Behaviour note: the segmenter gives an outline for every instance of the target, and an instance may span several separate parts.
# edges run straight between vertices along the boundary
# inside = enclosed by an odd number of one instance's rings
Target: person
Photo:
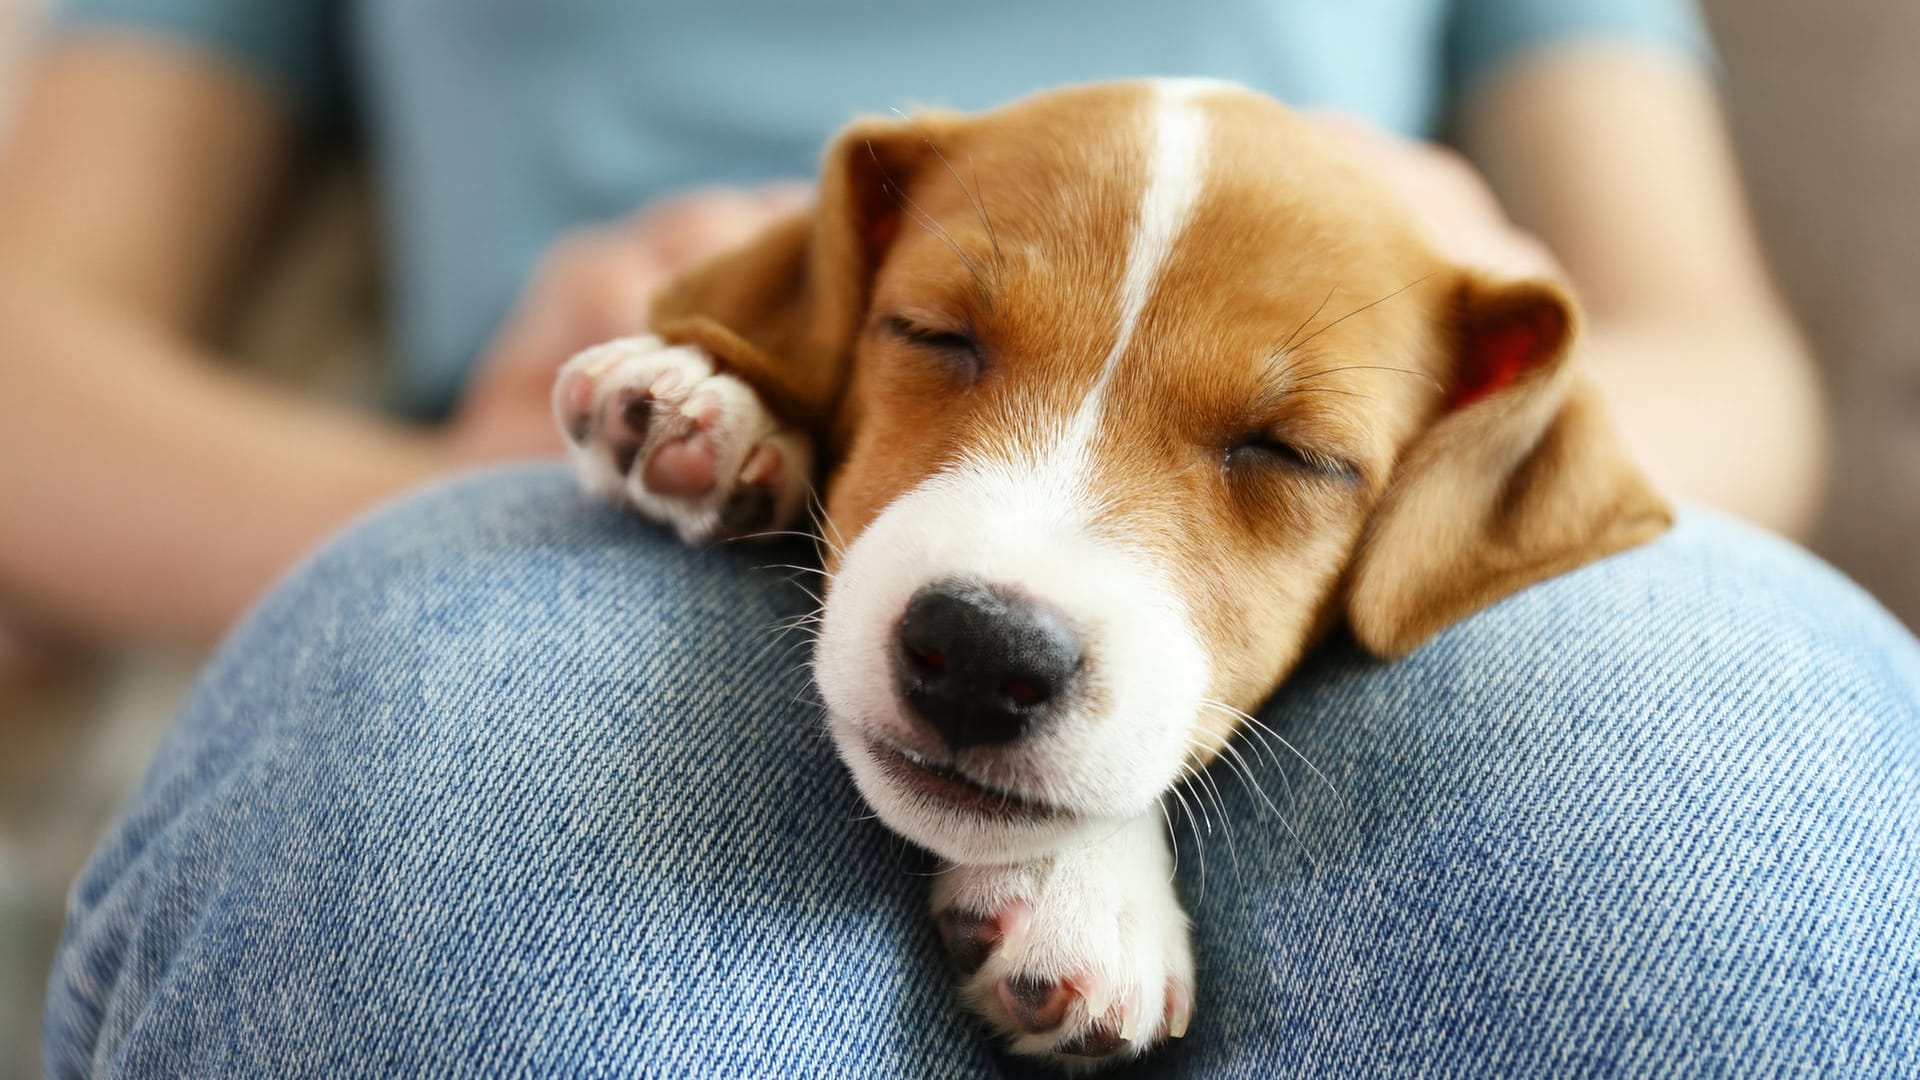
[[[677,265],[738,239],[795,204],[794,188],[768,180],[808,176],[829,133],[856,114],[924,104],[982,108],[1052,83],[1157,73],[1227,76],[1301,106],[1337,108],[1394,137],[1356,138],[1463,250],[1498,260],[1540,237],[1578,287],[1590,318],[1589,365],[1640,460],[1670,492],[1796,536],[1809,531],[1821,496],[1825,418],[1811,359],[1763,270],[1714,95],[1703,34],[1686,1],[1396,0],[1385,10],[1235,0],[1180,14],[1147,0],[1030,10],[1009,0],[939,14],[913,4],[766,10],[755,19],[595,4],[386,5],[325,0],[71,0],[26,89],[0,171],[0,470],[11,526],[0,533],[0,587],[12,608],[93,636],[211,640],[300,552],[372,503],[453,469],[558,450],[545,407],[552,370],[572,350],[639,325],[650,289]],[[364,133],[389,234],[398,393],[395,413],[377,416],[281,391],[217,361],[214,332],[308,146],[347,125]],[[1452,130],[1501,197],[1461,157],[1417,140]],[[717,79],[711,64],[749,56],[751,71]]]
[[[1592,314],[1588,362],[1633,447],[1666,490],[1788,533],[1805,530],[1818,499],[1823,419],[1808,357],[1766,278],[1745,218],[1697,22],[1677,0],[1399,0],[1381,5],[1228,2],[1182,11],[1159,3],[755,6],[76,0],[40,62],[0,175],[0,463],[10,506],[0,577],[35,610],[106,633],[214,634],[318,538],[375,501],[466,465],[551,450],[546,381],[572,347],[634,329],[660,276],[787,210],[818,143],[851,112],[922,102],[981,107],[1048,83],[1149,73],[1215,75],[1358,118],[1326,122],[1381,167],[1463,258],[1557,260]],[[228,637],[129,808],[74,889],[44,1027],[49,1075],[992,1075],[1009,1070],[949,1000],[912,856],[865,815],[821,734],[804,676],[763,629],[806,613],[805,597],[754,567],[796,561],[794,551],[690,550],[581,497],[553,467],[473,474],[385,508],[303,561]],[[1136,1070],[1147,1074],[1701,1072],[1817,1066],[1860,1075],[1912,1068],[1919,1039],[1920,648],[1871,600],[1786,542],[1699,509],[1662,541],[1529,589],[1395,665],[1370,664],[1337,640],[1315,655],[1264,713],[1323,777],[1277,755],[1206,788],[1211,812],[1175,824],[1203,973],[1193,1033]],[[341,117],[344,102],[370,145],[391,234],[403,422],[271,393],[212,363],[203,328],[236,277],[304,137]],[[1446,129],[1485,173],[1423,142]]]

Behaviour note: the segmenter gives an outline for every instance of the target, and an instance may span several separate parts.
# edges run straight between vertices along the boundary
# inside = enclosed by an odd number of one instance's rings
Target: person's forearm
[[[397,426],[294,398],[220,367],[188,346],[104,306],[55,291],[0,281],[0,591],[10,606],[92,635],[204,639],[219,633],[267,583],[309,546],[367,504],[426,478],[443,464],[435,441]]]
[[[1790,328],[1767,326],[1746,330],[1721,330],[1601,317],[1591,328],[1586,366],[1600,386],[1629,448],[1661,488],[1672,497],[1725,510],[1797,539],[1806,539],[1815,526],[1824,496],[1828,436],[1824,397],[1811,359]]]

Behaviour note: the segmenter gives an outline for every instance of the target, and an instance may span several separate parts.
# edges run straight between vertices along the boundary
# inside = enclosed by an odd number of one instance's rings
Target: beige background
[[[1832,503],[1819,548],[1915,627],[1920,627],[1920,335],[1920,4],[1912,0],[1705,0],[1723,57],[1729,106],[1760,223],[1773,252],[1775,269],[1823,358],[1836,407],[1836,450]]]

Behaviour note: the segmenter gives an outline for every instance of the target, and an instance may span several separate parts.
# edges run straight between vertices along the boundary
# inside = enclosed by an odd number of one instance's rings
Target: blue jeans
[[[478,475],[389,508],[337,540],[281,585],[224,645],[125,815],[75,887],[46,1020],[50,1076],[991,1076],[1009,1072],[952,1002],[924,902],[923,862],[867,815],[831,750],[802,665],[804,643],[767,629],[808,609],[807,597],[763,564],[796,562],[805,552],[732,545],[698,553],[581,496],[556,468]],[[1175,815],[1181,886],[1196,921],[1201,985],[1192,1035],[1134,1070],[1141,1076],[1920,1074],[1920,648],[1854,586],[1789,545],[1717,518],[1692,513],[1664,540],[1538,586],[1458,626],[1406,661],[1382,665],[1338,640],[1321,649],[1267,708],[1264,719],[1317,765],[1242,749],[1269,801],[1222,768]]]

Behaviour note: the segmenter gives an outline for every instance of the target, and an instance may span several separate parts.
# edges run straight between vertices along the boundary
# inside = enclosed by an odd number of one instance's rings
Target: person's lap
[[[391,508],[332,545],[277,590],[222,649],[127,814],[79,883],[48,1006],[50,1075],[658,1074],[975,1076],[1004,1069],[951,1001],[924,905],[924,863],[868,816],[834,757],[806,682],[803,637],[772,629],[807,612],[809,599],[764,564],[794,561],[795,549],[735,545],[699,553],[577,495],[559,469],[475,477]],[[1920,1029],[1920,651],[1892,620],[1835,574],[1783,544],[1699,514],[1658,543],[1539,586],[1454,629],[1404,663],[1379,665],[1338,641],[1317,653],[1262,716],[1325,776],[1270,738],[1239,743],[1262,793],[1221,765],[1174,816],[1183,892],[1195,917],[1201,984],[1193,1034],[1139,1072],[1270,1077],[1282,1072],[1654,1073],[1830,1067],[1858,1073],[1915,1067]]]

